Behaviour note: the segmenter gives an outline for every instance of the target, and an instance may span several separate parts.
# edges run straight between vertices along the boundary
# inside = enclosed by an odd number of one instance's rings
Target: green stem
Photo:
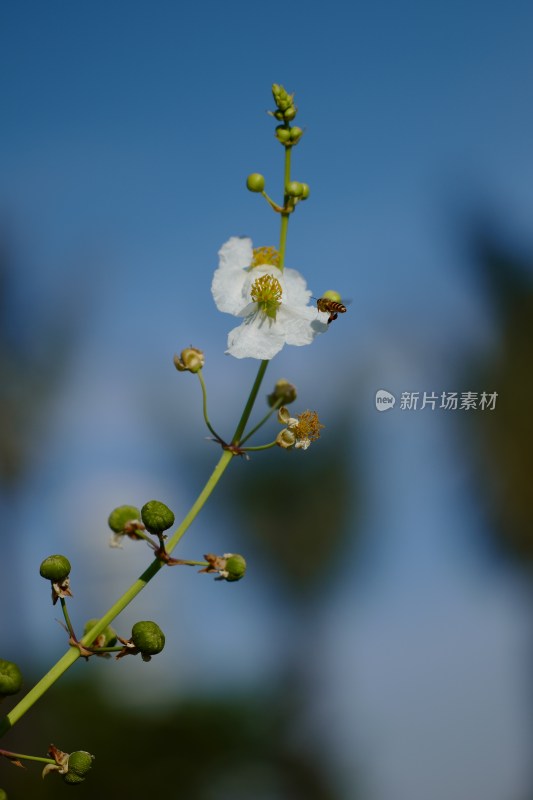
[[[80,656],[80,650],[72,645],[67,651],[41,679],[0,722],[0,736],[6,733],[60,677]],[[97,637],[124,609],[145,587],[164,565],[161,560],[155,559],[145,571],[88,632],[84,636],[81,640],[81,644],[89,647]],[[224,450],[214,470],[200,494],[179,527],[167,543],[166,548],[168,553],[172,552],[207,500],[233,457],[232,451]]]
[[[217,433],[211,424],[208,416],[207,405],[207,392],[201,369],[197,373],[200,383],[202,391],[203,403],[203,413],[205,422],[209,430],[218,441],[221,441],[221,437]]]
[[[253,446],[242,448],[245,452],[257,451],[269,449],[273,447],[277,444],[276,440],[275,440],[271,442],[271,443],[259,446]]]
[[[77,640],[68,612],[66,603],[65,599],[61,596],[60,601],[63,613],[66,624],[71,637],[75,641]]]
[[[279,409],[282,404],[282,400],[278,400],[272,408],[268,412],[258,424],[249,432],[246,435],[240,442],[240,445],[243,445],[247,440],[251,438],[256,431],[265,424],[275,411]]]
[[[56,763],[54,759],[49,758],[32,756],[13,752],[1,749],[0,750],[0,756],[3,756],[9,759],[36,761],[46,763],[54,764]]]
[[[265,373],[269,363],[269,360],[263,360],[260,365],[256,378],[239,422],[232,440],[232,444],[238,445],[249,418]]]
[[[280,258],[280,270],[284,268],[287,235],[290,212],[281,212],[280,241],[279,250]],[[288,207],[289,197],[285,192],[285,188],[290,183],[291,157],[292,147],[285,147],[284,183],[284,208]]]

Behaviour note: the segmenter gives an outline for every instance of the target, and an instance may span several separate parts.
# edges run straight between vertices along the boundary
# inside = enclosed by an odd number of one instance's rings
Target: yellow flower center
[[[324,428],[325,426],[319,422],[318,413],[307,410],[298,416],[298,424],[290,428],[299,440],[305,440],[314,441],[320,437],[320,429]]]
[[[266,274],[256,279],[253,283],[251,289],[251,297],[252,301],[257,303],[260,309],[270,318],[275,319],[277,310],[281,304],[282,288],[278,280],[273,276]]]
[[[268,265],[279,267],[279,259],[280,261],[279,253],[274,246],[264,246],[253,249],[253,258],[251,264],[252,268],[257,266]]]

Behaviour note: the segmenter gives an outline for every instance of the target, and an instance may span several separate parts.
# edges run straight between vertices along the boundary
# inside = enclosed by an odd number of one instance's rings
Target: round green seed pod
[[[141,514],[142,520],[147,530],[151,533],[157,535],[162,533],[173,525],[175,520],[175,516],[171,509],[161,502],[153,500],[145,504],[141,510]]]
[[[309,197],[310,193],[310,188],[308,184],[304,183],[302,183],[303,191],[301,198],[301,200],[305,200]]]
[[[18,666],[14,663],[6,660],[0,659],[0,697],[16,694],[20,691],[23,681],[22,674]]]
[[[108,625],[97,638],[93,644],[98,647],[112,647],[116,645],[117,641],[117,635],[115,630],[109,625]],[[86,622],[84,628],[84,635],[86,635],[89,631],[99,620],[97,618],[91,619]]]
[[[142,654],[149,655],[155,655],[163,650],[165,643],[165,636],[157,624],[151,621],[139,621],[133,625],[131,638],[135,646],[140,650]]]
[[[64,580],[70,574],[71,568],[70,562],[68,560],[64,555],[56,554],[57,555],[52,555],[43,560],[40,566],[40,575],[44,578],[56,583]]]
[[[109,516],[108,521],[108,526],[116,533],[122,533],[130,522],[140,520],[140,513],[137,507],[129,505],[124,505],[114,509]]]
[[[265,187],[265,179],[263,175],[258,173],[253,173],[248,176],[246,182],[246,186],[249,191],[259,193],[263,191]]]
[[[246,561],[240,554],[232,554],[226,559],[225,571],[227,575],[225,579],[230,582],[239,580],[245,575],[246,569]]]
[[[68,769],[67,775],[69,773],[73,773],[81,777],[85,776],[92,767],[94,756],[86,751],[75,751],[69,755],[67,767]]]

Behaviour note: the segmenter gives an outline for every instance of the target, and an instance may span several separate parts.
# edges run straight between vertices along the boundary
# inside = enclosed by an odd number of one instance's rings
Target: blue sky
[[[311,197],[291,219],[286,263],[303,271],[314,294],[333,287],[354,300],[348,312],[314,348],[284,349],[275,373],[294,378],[306,403],[323,406],[333,419],[337,406],[328,383],[317,384],[317,365],[338,377],[333,391],[351,393],[365,423],[364,462],[370,504],[360,581],[342,583],[324,611],[319,630],[331,644],[315,677],[330,710],[316,707],[317,719],[327,719],[344,783],[349,787],[355,738],[361,753],[380,753],[379,765],[369,757],[367,800],[437,800],[434,777],[460,745],[473,756],[452,773],[445,798],[496,800],[518,794],[527,780],[521,649],[526,638],[525,601],[514,576],[487,566],[476,542],[484,525],[467,490],[468,477],[449,444],[450,422],[440,416],[377,415],[372,406],[375,388],[449,390],[454,359],[492,345],[491,318],[465,257],[461,237],[464,218],[479,208],[489,211],[505,233],[530,246],[533,205],[532,4],[407,2],[262,5],[240,2],[187,5],[169,2],[18,3],[2,8],[0,26],[2,98],[0,207],[21,255],[20,287],[30,317],[38,320],[59,297],[86,321],[76,361],[52,418],[27,490],[25,517],[31,529],[31,499],[66,520],[48,531],[49,552],[61,547],[75,523],[78,503],[92,504],[95,525],[121,491],[164,497],[185,508],[192,498],[186,480],[177,493],[165,477],[165,453],[153,450],[144,399],[155,386],[162,413],[169,414],[176,399],[176,376],[169,364],[173,351],[191,342],[206,349],[220,417],[231,420],[254,370],[222,355],[232,320],[214,311],[209,288],[218,249],[230,235],[249,234],[257,244],[276,243],[278,220],[243,184],[249,171],[264,172],[269,193],[279,198],[283,155],[272,134],[270,86],[274,80],[295,91],[304,138],[293,154],[293,175],[311,184]],[[227,613],[239,616],[243,640],[275,627],[279,610],[266,585],[245,586],[246,604],[229,595]],[[257,638],[255,656],[225,659],[220,636],[218,678],[246,682],[275,665],[276,651]],[[182,682],[213,678],[198,666],[208,661],[209,645],[183,622],[191,642]],[[180,401],[186,408],[183,437],[187,445],[203,437],[194,387],[180,385]],[[125,582],[138,562],[116,563],[114,551],[93,593],[98,597],[117,568]],[[439,745],[415,772],[409,765],[435,727]],[[220,596],[218,585],[207,589],[198,614],[210,615]],[[80,553],[100,564],[99,544],[81,541]],[[423,670],[428,644],[443,660]],[[156,588],[147,603],[157,607],[169,589]],[[142,384],[137,402],[124,402],[124,392]],[[46,617],[44,609],[31,630],[37,638]],[[416,722],[407,732],[396,729],[410,715]],[[363,732],[352,723],[360,714],[368,721]],[[486,713],[484,726],[465,723]],[[20,320],[20,337],[34,329]],[[345,714],[347,684],[354,688]],[[405,691],[395,689],[399,669]],[[472,701],[465,715],[464,691]],[[192,591],[192,576],[180,592]]]

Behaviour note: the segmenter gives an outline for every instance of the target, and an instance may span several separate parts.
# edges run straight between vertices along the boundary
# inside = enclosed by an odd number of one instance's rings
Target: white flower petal
[[[284,301],[292,306],[306,306],[311,298],[311,291],[307,289],[307,285],[305,280],[301,274],[295,270],[290,268],[285,268],[283,272],[285,287],[285,292]]]
[[[290,307],[282,304],[278,311],[276,321],[283,329],[286,343],[295,346],[302,346],[310,343],[318,334],[326,332],[328,328],[327,323],[322,322],[318,317],[318,312],[315,308],[306,306],[297,308]]]
[[[248,238],[231,237],[223,246],[219,252],[219,265],[214,274],[211,289],[217,308],[224,312],[237,315],[250,298],[243,294],[244,283],[249,273],[244,270],[250,266],[253,256],[252,241]]]
[[[282,349],[285,343],[283,332],[277,329],[273,320],[260,312],[256,313],[245,319],[241,325],[231,330],[228,336],[228,348],[227,353],[237,358],[243,358],[250,357],[262,360],[270,360]]]

